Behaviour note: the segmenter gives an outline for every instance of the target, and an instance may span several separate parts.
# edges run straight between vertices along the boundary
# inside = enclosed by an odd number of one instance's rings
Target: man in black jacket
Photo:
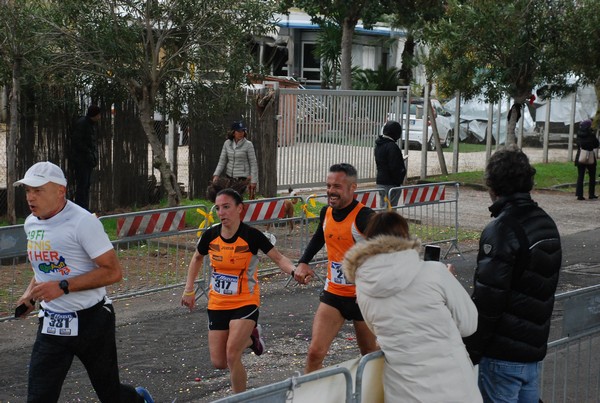
[[[546,355],[551,317],[562,258],[560,237],[555,222],[530,197],[535,171],[524,153],[514,146],[497,151],[489,160],[485,173],[485,178],[493,203],[489,209],[495,219],[486,226],[481,235],[472,297],[478,309],[478,328],[475,334],[465,339],[465,343],[474,363],[479,363],[479,386],[485,402],[538,402],[540,393],[538,384],[540,363]]]
[[[74,202],[85,209],[89,209],[89,191],[91,183],[91,175],[98,162],[97,129],[97,123],[100,119],[100,109],[97,105],[92,105],[88,108],[86,116],[79,118],[75,124],[71,140],[71,148],[70,161],[75,174],[75,181],[76,189]]]
[[[406,175],[406,169],[401,151],[396,142],[401,138],[402,128],[399,122],[395,121],[387,121],[382,130],[382,134],[376,139],[374,153],[377,169],[376,182],[377,186],[381,189],[382,195],[388,196],[389,190],[392,188],[402,186]],[[389,201],[391,206],[397,206],[401,191],[395,191],[391,196]],[[386,207],[385,199],[382,196],[380,206]]]

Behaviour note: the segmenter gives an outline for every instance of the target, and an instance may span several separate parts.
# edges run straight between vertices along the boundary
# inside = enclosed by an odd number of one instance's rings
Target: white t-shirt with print
[[[97,267],[93,259],[114,248],[111,243],[100,221],[93,214],[68,200],[65,208],[53,217],[43,221],[32,215],[28,216],[25,222],[24,227],[27,237],[27,253],[37,282],[68,280],[73,277],[89,272]],[[105,286],[100,288],[78,291],[63,295],[49,302],[42,302],[42,308],[56,312],[72,312],[88,308],[99,302],[106,294]]]

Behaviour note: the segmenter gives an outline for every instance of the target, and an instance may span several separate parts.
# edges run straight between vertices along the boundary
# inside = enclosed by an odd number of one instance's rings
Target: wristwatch
[[[67,280],[63,280],[59,282],[59,287],[62,291],[63,289],[64,294],[69,294],[69,284]]]

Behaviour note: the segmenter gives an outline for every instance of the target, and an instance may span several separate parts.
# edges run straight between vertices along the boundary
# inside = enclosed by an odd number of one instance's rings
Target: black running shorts
[[[209,322],[208,326],[210,330],[229,330],[229,321],[239,319],[248,319],[253,320],[257,323],[259,315],[259,310],[257,305],[249,305],[238,308],[229,310],[213,310],[207,309]]]
[[[356,297],[344,297],[333,294],[327,291],[323,290],[320,296],[320,301],[323,303],[333,307],[337,309],[346,320],[360,321],[364,321],[362,314],[356,301]]]

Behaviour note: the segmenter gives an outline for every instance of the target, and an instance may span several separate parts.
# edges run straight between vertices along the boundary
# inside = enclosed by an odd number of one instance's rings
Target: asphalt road
[[[135,298],[114,301],[117,313],[119,359],[122,381],[147,387],[159,402],[208,402],[230,394],[228,372],[213,369],[210,363],[207,342],[206,300],[202,300],[200,308],[191,314],[179,306],[180,290],[168,290]],[[282,287],[287,277],[276,275],[262,280],[262,301],[260,321],[264,329],[267,351],[259,358],[250,353],[243,357],[248,373],[248,386],[251,388],[282,380],[302,371],[309,341],[312,319],[322,284],[315,282],[307,286]],[[560,280],[559,292],[570,290],[600,283],[600,201],[576,201],[573,195],[554,192],[534,192],[533,198],[553,216],[559,227],[563,244],[563,269]],[[0,347],[0,402],[22,402],[26,400],[27,368],[36,327],[34,317],[23,320],[0,323],[1,342]],[[461,227],[480,231],[490,219],[487,209],[489,199],[487,193],[463,188],[460,195],[459,220]],[[81,364],[76,359],[63,388],[61,402],[93,402],[97,400]],[[459,279],[466,289],[470,290],[476,256],[476,241],[460,242],[461,254],[449,254],[447,261],[456,264]],[[356,357],[358,353],[351,325],[346,325],[335,340],[325,365],[330,365]]]

